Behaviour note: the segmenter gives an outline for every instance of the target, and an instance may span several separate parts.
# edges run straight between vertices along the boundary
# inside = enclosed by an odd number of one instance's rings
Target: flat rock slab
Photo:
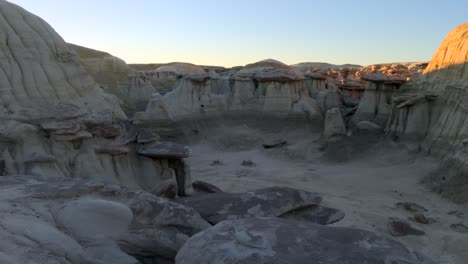
[[[239,219],[253,217],[276,217],[296,209],[311,206],[319,205],[323,198],[317,194],[308,192],[284,187],[273,187],[262,189],[251,192],[239,193],[219,193],[207,194],[174,200],[178,203],[194,209],[207,221],[213,224],[216,224],[222,221],[227,220]]]
[[[408,248],[399,242],[377,235],[368,231],[350,228],[330,227],[275,218],[250,218],[246,219],[225,221],[190,238],[177,254],[176,259],[176,264],[220,263],[229,264],[282,264],[286,263],[303,264],[319,263],[324,264],[390,263],[399,264],[431,264],[435,263],[426,257]]]
[[[312,207],[303,208],[296,210],[288,212],[280,216],[280,218],[301,221],[323,225],[327,225],[335,223],[341,220],[345,217],[345,213],[340,210],[332,208],[320,206],[310,206]]]
[[[146,156],[153,158],[174,159],[187,158],[191,156],[191,149],[187,146],[169,142],[159,142],[161,143],[156,143],[150,146],[142,147],[138,152],[138,154]]]

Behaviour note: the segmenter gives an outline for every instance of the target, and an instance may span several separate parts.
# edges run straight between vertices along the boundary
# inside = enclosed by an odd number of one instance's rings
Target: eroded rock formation
[[[363,120],[370,121],[386,128],[387,133],[394,138],[404,141],[411,145],[413,149],[419,149],[443,159],[441,169],[428,178],[427,182],[437,191],[456,201],[464,202],[468,201],[468,194],[466,190],[468,186],[468,157],[466,144],[468,136],[468,88],[466,84],[468,76],[468,24],[464,23],[449,33],[429,64],[423,75],[408,82],[383,79],[369,79],[368,89],[353,119],[356,123]]]
[[[447,79],[465,79],[465,67],[450,67],[457,61],[457,56],[435,56],[433,61],[438,65],[448,65],[446,73],[437,73],[431,64],[422,80],[434,86],[426,91],[415,81],[411,85],[402,83],[413,77],[406,68],[394,65],[361,70],[334,68],[324,72],[289,66],[274,60],[265,60],[238,68],[228,69],[179,63],[159,66],[154,72],[133,70],[121,60],[108,54],[67,44],[43,20],[8,2],[0,0],[0,82],[2,86],[0,140],[0,263],[123,263],[200,263],[216,261],[227,263],[261,263],[321,261],[325,263],[384,262],[433,263],[427,258],[395,241],[364,230],[320,226],[334,223],[346,216],[342,210],[321,206],[322,197],[317,194],[283,187],[274,187],[243,193],[227,193],[212,185],[202,182],[194,183],[197,193],[191,197],[193,189],[189,165],[184,159],[191,155],[190,149],[183,145],[167,142],[151,128],[142,126],[148,120],[184,121],[233,115],[305,120],[320,129],[325,125],[324,136],[329,144],[345,141],[348,134],[346,122],[354,112],[357,104],[352,98],[360,95],[344,94],[343,87],[358,87],[367,82],[369,88],[356,116],[368,115],[357,126],[374,132],[384,127],[380,120],[387,118],[387,131],[400,138],[411,137],[410,131],[425,135],[422,146],[456,165],[459,173],[451,175],[446,186],[459,188],[465,186],[466,158],[466,88],[455,85]],[[217,141],[227,147],[243,147],[239,142],[261,146],[262,140],[248,138],[245,133],[234,134],[236,140]],[[462,52],[466,52],[466,24],[449,38]],[[141,110],[150,94],[153,95],[144,112],[137,113],[133,120],[128,120],[122,108],[128,113]],[[281,140],[262,145],[272,150],[287,146],[288,142]],[[176,87],[165,95],[152,92],[165,84]],[[258,165],[255,161],[247,159],[238,165],[250,170]],[[441,48],[443,54],[450,54],[451,43]],[[398,92],[414,91],[419,94],[402,95]],[[424,65],[416,65],[412,69],[419,72]],[[408,119],[417,129],[409,130]],[[409,110],[424,105],[416,110],[416,116]],[[364,72],[359,81],[353,78]]]
[[[6,1],[0,1],[0,8],[0,42],[1,48],[0,52],[1,58],[0,63],[1,103],[0,112],[3,117],[13,116],[24,108],[33,109],[39,104],[46,105],[50,103],[65,102],[72,102],[77,105],[85,112],[96,112],[106,109],[111,109],[118,116],[124,116],[116,99],[112,96],[104,93],[90,76],[86,72],[80,63],[79,57],[47,23],[38,17],[28,13],[23,9]]]
[[[322,85],[313,83],[312,79],[282,63],[272,60],[266,60],[245,67],[228,75],[220,75],[213,72],[204,74],[191,74],[183,76],[178,82],[177,87],[171,92],[163,96],[155,95],[148,105],[146,113],[138,113],[136,118],[148,119],[157,118],[164,116],[178,120],[196,118],[220,117],[226,115],[240,115],[251,116],[260,115],[280,117],[297,117],[309,120],[317,123],[320,128],[323,118],[321,106],[311,95],[318,97],[320,92],[324,94],[332,93],[337,91],[329,91]],[[306,86],[305,79],[310,79],[310,88]],[[326,95],[322,95],[322,101],[326,101]]]
[[[115,96],[105,93],[80,64],[80,58],[72,48],[43,20],[19,7],[6,1],[0,1],[0,40],[2,48],[0,52],[0,81],[2,85],[1,104],[0,108],[2,123],[0,130],[0,159],[3,165],[2,174],[7,175],[23,174],[41,176],[53,176],[67,178],[102,179],[129,186],[142,187],[150,191],[163,181],[173,177],[183,183],[185,170],[182,162],[175,162],[173,157],[148,158],[137,153],[138,149],[145,145],[150,145],[159,139],[151,130],[140,129],[127,120]],[[189,193],[192,185],[188,185],[187,190],[180,184],[180,193]],[[94,53],[86,56],[98,56]]]

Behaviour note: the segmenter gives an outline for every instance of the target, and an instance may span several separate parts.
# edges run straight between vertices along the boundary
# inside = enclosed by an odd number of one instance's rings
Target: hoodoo
[[[430,62],[390,63],[363,66],[352,64],[337,65],[315,62],[307,62],[291,65],[270,59],[230,68],[179,62],[143,64],[130,64],[106,52],[67,43],[41,18],[10,2],[0,0],[0,186],[0,264],[105,264],[274,263],[344,263],[402,263],[421,264],[444,263],[465,264],[468,260],[467,218],[468,182],[468,23],[450,32]],[[158,30],[168,24],[158,17]]]

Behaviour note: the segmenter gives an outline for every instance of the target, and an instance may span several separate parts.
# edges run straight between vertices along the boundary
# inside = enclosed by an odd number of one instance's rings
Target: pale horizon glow
[[[187,0],[40,0],[10,0],[47,21],[67,42],[106,52],[123,59],[128,63],[164,63],[178,61],[203,65],[238,66],[269,58],[292,64],[303,62],[326,62],[336,64],[350,63],[364,65],[391,62],[429,61],[447,33],[460,24],[467,22],[468,2],[451,0],[441,1],[372,1],[368,0],[358,1],[337,0],[333,1],[291,0],[241,0],[231,1],[201,0],[197,1]]]

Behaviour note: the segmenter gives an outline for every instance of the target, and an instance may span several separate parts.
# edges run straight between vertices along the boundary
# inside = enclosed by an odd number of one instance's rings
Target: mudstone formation
[[[429,258],[388,237],[357,229],[327,226],[346,217],[341,210],[323,206],[321,195],[283,187],[272,187],[244,193],[226,193],[211,184],[199,181],[192,183],[187,159],[192,153],[187,146],[167,141],[166,135],[158,135],[154,124],[181,123],[192,120],[258,117],[306,121],[312,129],[323,130],[322,140],[334,145],[362,134],[386,135],[417,145],[420,149],[443,158],[441,170],[448,171],[444,180],[435,176],[428,180],[433,187],[455,200],[466,201],[467,197],[462,191],[467,185],[467,79],[468,25],[464,24],[451,32],[424,72],[425,63],[376,65],[367,67],[348,65],[341,66],[307,63],[290,66],[271,59],[231,69],[179,63],[163,65],[129,65],[112,55],[67,43],[42,19],[7,1],[0,0],[0,93],[2,123],[0,127],[0,263],[123,263],[311,263],[434,263]],[[288,144],[277,141],[264,147],[274,148]],[[252,161],[244,166],[255,166]]]

